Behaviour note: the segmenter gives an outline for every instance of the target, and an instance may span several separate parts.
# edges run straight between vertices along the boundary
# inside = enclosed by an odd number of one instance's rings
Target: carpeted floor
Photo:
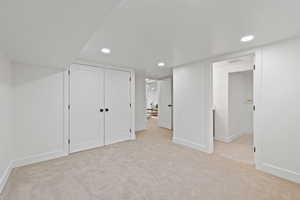
[[[78,153],[66,157],[19,168],[14,170],[5,189],[3,199],[8,200],[203,200],[296,200],[300,200],[300,185],[257,171],[252,166],[233,161],[214,154],[210,155],[188,148],[172,144],[170,131],[156,127],[156,120],[151,120],[147,131],[137,133],[137,141],[129,141]]]
[[[254,165],[254,161],[253,142],[253,135],[251,134],[246,134],[241,136],[233,141],[229,143],[226,143],[215,140],[214,143],[214,152],[217,154],[226,158],[233,159],[233,160],[249,164]]]

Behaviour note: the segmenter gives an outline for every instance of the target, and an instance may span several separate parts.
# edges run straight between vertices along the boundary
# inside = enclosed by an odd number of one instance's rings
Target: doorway
[[[157,127],[169,129],[171,130],[173,125],[172,120],[173,116],[172,93],[172,79],[170,78],[160,80],[146,79],[145,78],[146,102],[146,112],[147,120],[148,124],[151,120],[153,125],[154,121],[155,121]]]
[[[220,156],[224,157],[248,164],[254,165],[254,146],[253,115],[253,84],[254,86],[253,77],[254,55],[250,55],[214,63],[213,66],[213,105],[214,119],[214,152]]]

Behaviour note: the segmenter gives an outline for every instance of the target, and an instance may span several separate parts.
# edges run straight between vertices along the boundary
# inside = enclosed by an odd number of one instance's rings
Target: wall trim
[[[19,167],[32,164],[37,163],[44,161],[55,159],[61,157],[67,156],[68,154],[63,150],[61,151],[51,152],[39,154],[37,155],[29,156],[24,158],[18,159],[13,161],[13,167]]]
[[[0,194],[2,193],[4,188],[7,183],[9,177],[13,169],[13,164],[11,161],[8,166],[4,172],[2,176],[1,178],[0,176]]]
[[[240,133],[242,134],[238,134],[225,137],[217,137],[216,135],[214,139],[222,142],[229,143],[238,138],[244,135],[246,135],[246,133]]]
[[[70,69],[69,67],[68,69],[64,71],[63,76],[63,121],[63,147],[66,154],[69,154],[70,152],[69,148],[70,149],[68,141],[70,138],[70,122],[69,117],[70,119],[68,105],[70,105],[70,100],[69,96],[70,90],[70,81],[69,77],[68,72]]]
[[[147,130],[146,128],[138,128],[140,129],[135,129],[135,133],[141,132]]]
[[[290,181],[295,182],[299,184],[300,184],[300,173],[296,172],[286,169],[270,164],[266,163],[261,163],[263,164],[256,164],[256,169],[281,178],[286,179]]]
[[[244,133],[238,133],[240,134],[231,135],[226,138],[227,141],[230,142],[231,142],[236,139],[246,134]]]
[[[207,153],[209,153],[205,145],[195,143],[184,139],[173,137],[173,143],[189,147],[193,149],[194,149]]]
[[[227,141],[229,140],[225,137],[221,137],[215,136],[214,139],[222,142],[228,143],[231,141]]]

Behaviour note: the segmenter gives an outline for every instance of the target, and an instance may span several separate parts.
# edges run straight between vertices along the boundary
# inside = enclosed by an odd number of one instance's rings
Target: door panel
[[[104,112],[100,112],[100,108],[104,108],[104,72],[102,69],[78,65],[71,65],[70,84],[70,103],[71,107],[70,112],[70,152],[75,152],[96,147],[103,146],[104,144]]]
[[[167,79],[159,81],[160,92],[159,97],[159,115],[158,126],[161,127],[171,129],[172,127],[172,92],[171,79]]]
[[[130,139],[131,116],[130,99],[130,83],[129,79],[131,74],[128,72],[112,70],[105,70],[105,107],[110,110],[105,113],[105,144],[110,144]]]

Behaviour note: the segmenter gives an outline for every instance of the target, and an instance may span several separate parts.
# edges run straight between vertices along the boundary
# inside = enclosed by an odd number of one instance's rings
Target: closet
[[[107,145],[118,142],[128,140],[131,138],[131,86],[130,88],[131,75],[129,71],[114,70],[77,64],[73,64],[70,68],[69,81],[69,100],[70,104],[69,111],[69,139],[70,137],[69,143],[70,153]]]

